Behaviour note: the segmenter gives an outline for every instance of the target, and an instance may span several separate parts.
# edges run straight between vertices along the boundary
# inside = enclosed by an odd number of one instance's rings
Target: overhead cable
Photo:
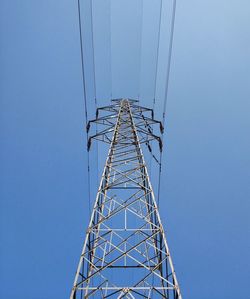
[[[90,0],[90,4],[91,16],[91,36],[92,42],[91,40],[92,48],[93,65],[93,73],[94,81],[93,79],[94,89],[94,95],[95,105],[97,108],[97,99],[96,82],[96,72],[95,59],[95,55],[94,38],[94,34],[93,17],[93,7],[92,0]]]
[[[158,29],[157,34],[157,40],[156,57],[155,68],[154,85],[153,103],[153,108],[152,106],[153,111],[155,110],[156,96],[157,79],[158,71],[159,54],[160,42],[160,36],[161,28],[162,10],[162,0],[160,0],[159,15]],[[150,156],[150,174],[151,176],[152,160],[152,156]],[[160,163],[159,161],[158,164]]]
[[[141,64],[142,56],[142,49],[143,31],[143,24],[144,8],[143,1],[145,0],[141,0],[141,15],[139,27],[140,36],[139,41],[139,59],[138,76],[138,100],[140,100],[141,92],[141,76],[142,70],[141,72],[142,66],[142,62]]]
[[[110,91],[111,101],[113,97],[113,93],[112,91],[113,87],[112,84],[113,86],[112,77],[112,0],[109,0],[109,9],[110,15],[109,19],[110,25]]]
[[[94,0],[89,0],[90,2],[90,8],[91,30],[91,40],[92,48],[93,66],[93,77],[94,95],[95,109],[97,112],[97,95],[96,78],[96,74],[95,55],[95,50],[94,39],[94,35],[93,16],[93,5],[92,1]],[[96,149],[96,159],[97,167],[96,180],[97,178],[96,186],[98,186],[98,180],[99,182],[98,173],[98,167],[99,162],[98,151],[98,144],[97,142]],[[96,125],[96,135],[97,133],[97,123]],[[89,154],[89,151],[88,152]]]
[[[165,91],[164,104],[163,109],[163,111],[162,122],[164,128],[165,126],[166,111],[168,96],[169,86],[170,72],[171,66],[172,50],[173,46],[174,30],[175,25],[176,9],[176,4],[177,0],[173,0],[172,14],[171,23],[170,34],[169,49],[168,53],[167,70],[166,82]],[[158,181],[158,198],[157,203],[159,207],[160,199],[161,182],[162,164],[162,151],[160,154],[160,163]],[[164,134],[165,130],[164,131],[162,134],[162,143],[164,139]]]
[[[83,90],[84,99],[85,117],[85,127],[87,127],[88,119],[88,112],[87,101],[86,88],[86,84],[84,68],[84,60],[83,45],[82,28],[81,11],[80,0],[77,0],[78,16],[79,31],[80,43],[81,63],[82,78]],[[87,166],[88,180],[87,185],[88,183],[88,194],[89,212],[89,216],[90,214],[90,164],[89,153],[87,153]],[[88,141],[88,133],[86,133],[86,138],[87,140],[86,145]]]
[[[161,25],[162,13],[162,0],[160,0],[160,11],[159,15],[158,32],[157,44],[156,59],[156,64],[155,73],[154,88],[154,92],[153,105],[153,109],[155,108],[156,96],[157,79],[158,69],[159,56],[160,40]]]

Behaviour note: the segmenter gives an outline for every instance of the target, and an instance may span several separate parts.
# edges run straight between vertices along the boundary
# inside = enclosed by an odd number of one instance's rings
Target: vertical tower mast
[[[181,299],[181,295],[165,235],[160,218],[145,162],[140,144],[146,143],[151,151],[149,141],[158,140],[161,149],[161,139],[152,133],[151,126],[158,124],[163,129],[160,122],[153,119],[153,112],[150,118],[146,114],[153,111],[145,107],[138,106],[135,100],[122,99],[114,100],[112,105],[97,109],[97,118],[89,122],[88,129],[93,122],[105,126],[101,131],[89,139],[88,147],[90,147],[92,139],[95,139],[110,143],[110,147],[86,235],[70,298],[72,299],[89,298],[158,298]]]

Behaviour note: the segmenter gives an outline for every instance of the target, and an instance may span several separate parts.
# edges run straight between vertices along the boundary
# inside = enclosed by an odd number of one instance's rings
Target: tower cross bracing
[[[163,131],[160,121],[155,121],[151,109],[139,106],[135,100],[123,99],[113,100],[112,105],[97,109],[96,119],[89,122],[88,131],[91,123],[96,123],[102,126],[101,130],[89,139],[88,148],[94,138],[110,144],[109,150],[93,209],[75,278],[70,299],[91,298],[157,298],[182,299],[174,268],[148,173],[141,146],[144,142],[150,148],[150,141],[157,140],[162,149],[161,138],[153,134],[151,127],[158,124]]]

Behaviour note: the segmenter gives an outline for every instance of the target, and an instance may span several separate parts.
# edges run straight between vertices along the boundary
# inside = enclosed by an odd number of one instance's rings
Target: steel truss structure
[[[162,145],[160,137],[153,134],[152,125],[159,125],[162,132],[162,124],[154,119],[152,110],[138,105],[137,101],[128,99],[113,100],[112,105],[97,109],[96,119],[89,122],[87,130],[89,130],[91,123],[96,123],[103,126],[100,132],[89,138],[88,145],[89,149],[93,138],[110,144],[110,147],[85,239],[70,298],[74,299],[87,298],[159,298],[178,299],[182,298],[170,254],[147,169],[141,148],[141,143],[146,143],[150,149],[149,141],[158,140],[161,151]]]

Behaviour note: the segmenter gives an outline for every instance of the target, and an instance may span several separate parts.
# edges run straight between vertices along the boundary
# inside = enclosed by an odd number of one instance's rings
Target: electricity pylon
[[[124,99],[113,100],[112,105],[97,109],[96,119],[88,122],[88,131],[91,123],[96,123],[105,127],[100,132],[89,138],[88,148],[94,138],[110,144],[109,151],[94,205],[83,248],[70,297],[71,299],[90,298],[159,298],[178,299],[182,298],[173,265],[150,180],[140,144],[145,143],[150,147],[149,142],[157,139],[161,151],[162,147],[161,138],[153,134],[152,126],[158,124],[163,131],[161,122],[154,120],[152,110],[138,105],[136,100]],[[146,116],[149,112],[151,116]]]

